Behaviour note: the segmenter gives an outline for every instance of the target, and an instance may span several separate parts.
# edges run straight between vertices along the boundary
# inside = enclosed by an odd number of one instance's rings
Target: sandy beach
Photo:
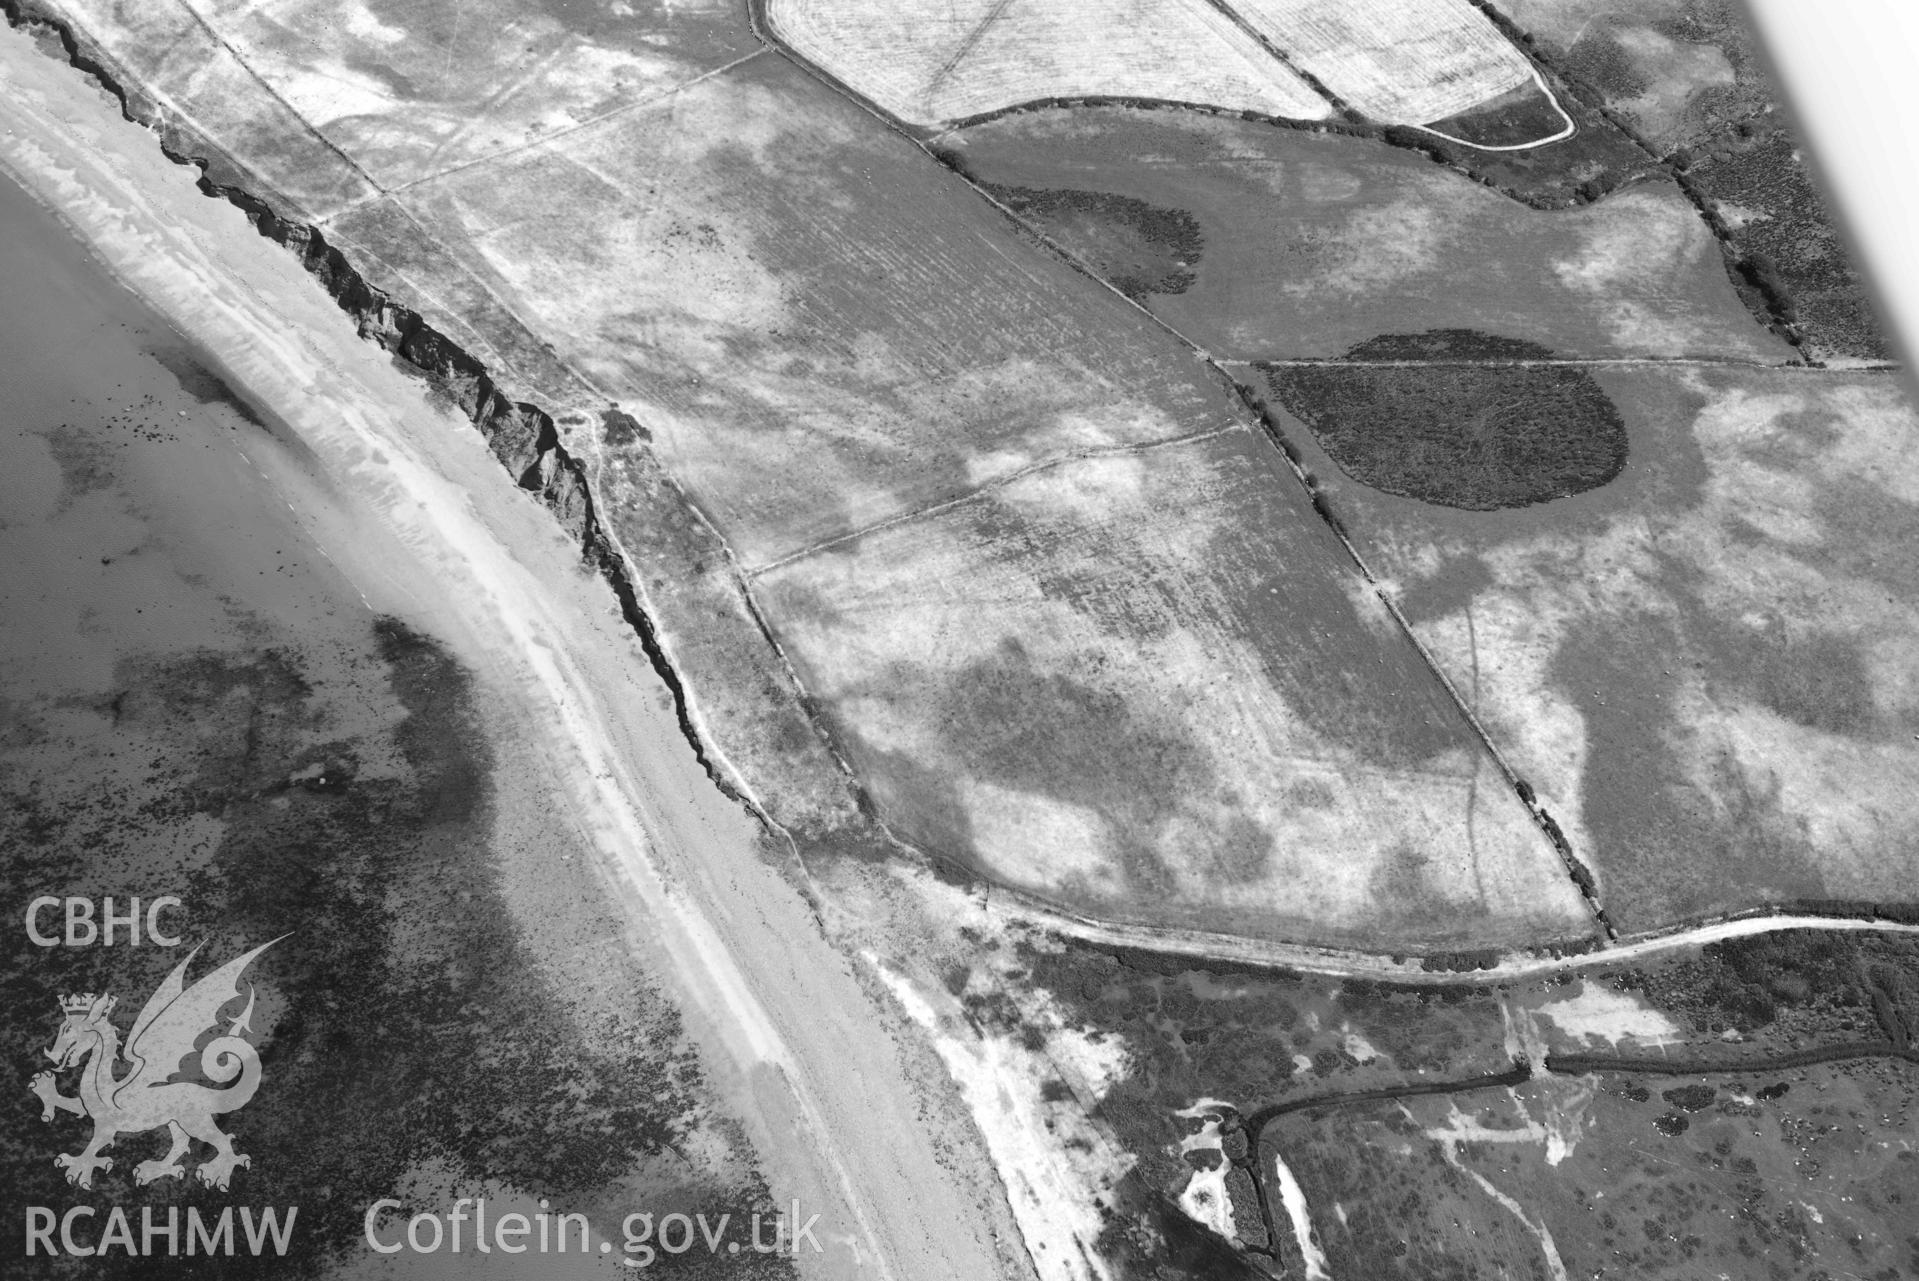
[[[623,915],[627,946],[679,1007],[725,1108],[742,1118],[776,1200],[795,1198],[819,1213],[823,1254],[798,1260],[805,1275],[976,1279],[1023,1270],[1015,1235],[974,1141],[927,1124],[943,1107],[912,1082],[930,1061],[922,1050],[892,1045],[897,1024],[874,1005],[846,959],[825,940],[786,866],[748,815],[711,785],[678,730],[669,696],[601,583],[545,510],[514,486],[467,423],[428,402],[424,387],[366,342],[288,253],[255,234],[237,209],[197,192],[191,171],[165,161],[151,135],[121,119],[111,98],[15,30],[0,31],[0,63],[10,90],[0,108],[0,166],[59,215],[91,252],[198,350],[265,422],[228,433],[233,455],[206,469],[207,483],[272,502],[289,538],[301,538],[347,597],[440,639],[478,678],[494,728],[513,746],[497,773],[512,790],[501,821],[528,827],[498,845],[530,852],[499,870],[531,911],[541,876],[538,824],[562,828],[599,870],[601,890]]]

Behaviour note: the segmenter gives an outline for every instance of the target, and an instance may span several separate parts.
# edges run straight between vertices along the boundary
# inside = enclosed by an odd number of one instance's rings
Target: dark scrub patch
[[[1470,329],[1447,328],[1412,333],[1391,333],[1378,335],[1354,345],[1343,354],[1341,360],[1357,362],[1439,361],[1479,361],[1488,362],[1550,359],[1554,353],[1549,347],[1527,340],[1485,333]]]
[[[1584,492],[1608,483],[1624,469],[1628,446],[1627,429],[1610,398],[1586,370],[1565,366],[1452,363],[1385,364],[1386,359],[1451,362],[1455,356],[1384,356],[1373,342],[1349,351],[1346,362],[1270,367],[1266,376],[1271,393],[1287,410],[1307,424],[1329,456],[1354,480],[1385,492],[1466,510],[1505,510]],[[1413,348],[1415,338],[1395,339],[1399,348]]]
[[[617,447],[652,441],[651,433],[633,416],[614,407],[610,407],[601,413],[602,433],[603,439],[608,445]]]
[[[1705,1083],[1694,1083],[1663,1091],[1662,1099],[1685,1112],[1698,1112],[1712,1105],[1717,1096],[1717,1088]]]
[[[1121,1276],[1159,1281],[1265,1281],[1271,1274],[1247,1255],[1193,1220],[1164,1193],[1155,1190],[1135,1172],[1128,1172],[1109,1195],[1111,1204],[1097,1247],[1101,1258],[1118,1263]]]
[[[1162,208],[1131,196],[1075,190],[1056,190],[983,184],[985,190],[1038,230],[1085,262],[1090,269],[1136,301],[1150,294],[1178,294],[1191,287],[1204,246],[1198,220],[1184,210]]]
[[[652,1155],[673,1152],[700,1116],[700,1076],[671,1007],[631,971],[619,977],[634,998],[614,1015],[550,984],[494,881],[492,759],[468,674],[434,641],[384,619],[357,684],[388,704],[383,729],[354,742],[315,742],[320,725],[313,682],[286,654],[204,654],[147,666],[123,707],[150,731],[171,725],[185,771],[147,822],[218,816],[218,843],[202,861],[158,882],[190,904],[191,942],[205,942],[194,976],[268,939],[287,934],[253,964],[263,1083],[257,1098],[221,1120],[252,1160],[225,1194],[169,1179],[138,1191],[139,1202],[156,1207],[299,1206],[289,1257],[160,1260],[110,1255],[88,1261],[87,1276],[309,1276],[361,1253],[364,1209],[429,1162],[466,1181],[493,1180],[583,1210]],[[18,929],[0,937],[0,998],[16,1015],[9,1060],[25,1066],[52,1039],[60,992],[114,990],[123,1027],[179,953],[150,947],[37,950]],[[0,1179],[26,1204],[133,1200],[132,1165],[163,1147],[162,1136],[127,1135],[88,1198],[65,1186],[50,1157],[84,1142],[78,1122],[43,1125],[32,1102],[0,1112]],[[74,846],[71,823],[9,824],[5,901],[62,890],[90,851]],[[764,1197],[764,1188],[717,1189],[688,1174],[687,1205],[736,1210]],[[382,764],[338,779],[327,773],[357,754]],[[19,1275],[65,1275],[50,1261]],[[617,1241],[616,1220],[594,1224]]]
[[[1891,356],[1864,281],[1855,268],[1793,135],[1769,117],[1756,117],[1700,145],[1684,175],[1686,183],[1712,207],[1733,206],[1751,212],[1735,225],[1719,223],[1737,256],[1733,279],[1744,299],[1762,321],[1796,327],[1816,355],[1882,360]]]
[[[187,394],[204,404],[222,404],[232,409],[252,425],[264,427],[264,422],[244,399],[222,378],[200,362],[190,350],[182,347],[153,346],[146,353],[171,374]]]
[[[1721,758],[1696,779],[1696,745],[1669,738],[1682,672],[1665,673],[1665,665],[1694,649],[1669,623],[1646,615],[1622,615],[1570,636],[1553,662],[1553,681],[1578,707],[1587,727],[1588,745],[1580,808],[1594,848],[1581,852],[1597,869],[1604,902],[1622,929],[1637,930],[1751,904],[1823,897],[1822,883],[1795,824],[1780,811],[1775,795],[1754,788],[1734,761]]]
[[[1612,23],[1601,18],[1590,23],[1570,49],[1564,61],[1565,70],[1573,77],[1600,90],[1610,103],[1637,98],[1648,93],[1654,87],[1636,64],[1634,57],[1619,41]]]

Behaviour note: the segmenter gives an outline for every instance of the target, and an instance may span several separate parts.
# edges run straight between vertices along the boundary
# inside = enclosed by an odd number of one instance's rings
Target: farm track
[[[1554,134],[1525,143],[1496,145],[1474,143],[1425,125],[1413,125],[1415,129],[1454,144],[1489,153],[1506,153],[1530,150],[1569,138],[1577,131],[1577,124],[1559,102],[1556,96],[1536,67],[1532,70],[1533,81],[1565,123],[1564,127]]]
[[[1208,964],[1336,978],[1365,979],[1412,987],[1449,986],[1477,987],[1543,978],[1589,968],[1651,959],[1665,953],[1733,939],[1794,930],[1815,930],[1919,935],[1919,925],[1870,915],[1819,915],[1758,911],[1695,922],[1658,932],[1556,953],[1513,952],[1477,968],[1426,968],[1416,959],[1356,949],[1252,939],[1242,936],[1095,921],[1062,911],[1027,895],[995,886],[982,893],[986,909],[1011,924],[1053,933],[1093,947],[1192,959],[1198,969]]]
[[[882,531],[918,521],[968,503],[1031,476],[1090,459],[1133,456],[1203,442],[1225,435],[1249,431],[1245,423],[1234,423],[1226,426],[1149,441],[1073,451],[1025,466],[949,497],[819,541],[755,568],[741,570],[748,580]]]
[[[348,206],[319,221],[324,225],[378,200],[379,194],[394,195],[542,147],[600,125],[605,121],[655,106],[707,81],[724,75],[770,52],[771,48],[763,43],[761,48],[639,99],[631,101],[528,142],[517,144],[404,182],[377,194]]]
[[[1652,1075],[1700,1075],[1775,1072],[1825,1064],[1873,1058],[1890,1058],[1919,1065],[1919,1052],[1888,1040],[1846,1043],[1787,1052],[1757,1060],[1670,1059],[1644,1056],[1549,1055],[1544,1062],[1546,1072],[1563,1075],[1582,1075],[1593,1072],[1642,1073]]]
[[[1298,480],[1312,506],[1393,619],[1396,626],[1462,716],[1561,861],[1597,927],[1609,941],[1618,935],[1603,904],[1598,900],[1592,876],[1567,843],[1556,821],[1539,805],[1466,700],[1410,625],[1348,534],[1319,497],[1312,479],[1277,425],[1249,397],[1218,357],[1100,276],[1089,264],[1027,221],[965,173],[956,176],[1035,241],[1122,300],[1150,322],[1179,341],[1203,361],[1239,395],[1249,414]],[[932,155],[926,143],[915,138],[915,144]]]

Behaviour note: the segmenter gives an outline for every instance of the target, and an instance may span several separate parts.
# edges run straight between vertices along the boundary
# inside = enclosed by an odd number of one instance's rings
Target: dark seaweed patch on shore
[[[1163,208],[1130,196],[1066,189],[1045,189],[981,184],[984,190],[1029,224],[1082,260],[1093,271],[1135,301],[1151,294],[1178,294],[1192,286],[1205,243],[1197,218],[1183,210]]]
[[[431,1163],[466,1181],[493,1180],[585,1210],[651,1155],[673,1152],[702,1113],[700,1074],[669,1004],[638,981],[627,1007],[612,1016],[552,985],[498,889],[492,851],[493,763],[469,674],[433,640],[385,619],[376,624],[367,691],[398,705],[388,730],[327,740],[313,681],[288,653],[194,654],[139,667],[140,695],[127,713],[178,742],[179,772],[164,802],[132,816],[111,795],[29,827],[5,824],[8,853],[0,878],[13,902],[70,885],[89,853],[74,844],[108,824],[219,820],[218,843],[198,865],[154,870],[189,906],[190,942],[206,941],[200,972],[265,939],[291,932],[248,971],[260,986],[263,1089],[225,1125],[254,1160],[222,1194],[185,1179],[141,1188],[140,1203],[217,1211],[229,1202],[300,1207],[288,1257],[218,1259],[214,1276],[311,1276],[358,1246],[364,1208]],[[114,990],[128,1016],[180,954],[149,948],[36,949],[17,928],[0,941],[0,997],[19,1017],[7,1053],[24,1070],[53,1036],[60,992]],[[50,1159],[83,1141],[78,1124],[44,1125],[30,1100],[0,1114],[0,1178],[30,1203],[62,1206],[75,1198]],[[115,1147],[116,1167],[96,1180],[93,1196],[129,1197],[133,1163],[162,1149],[163,1135],[128,1135]],[[176,1275],[208,1262],[130,1259],[118,1253],[88,1260],[88,1276]],[[689,1171],[687,1192],[712,1208],[738,1209],[760,1194],[705,1186]],[[389,761],[386,770],[354,772],[356,756]],[[19,1275],[66,1275],[53,1260]]]
[[[265,423],[248,403],[220,376],[208,368],[190,351],[184,348],[155,345],[147,349],[147,355],[171,374],[186,393],[203,404],[224,404],[254,426],[264,427]]]
[[[1566,366],[1427,362],[1460,360],[1462,347],[1473,347],[1476,360],[1538,359],[1537,345],[1440,330],[1436,334],[1383,337],[1358,345],[1341,362],[1269,367],[1265,374],[1272,395],[1311,429],[1330,457],[1354,480],[1389,493],[1468,510],[1515,508],[1591,490],[1612,481],[1626,465],[1627,428],[1611,400],[1586,370]]]

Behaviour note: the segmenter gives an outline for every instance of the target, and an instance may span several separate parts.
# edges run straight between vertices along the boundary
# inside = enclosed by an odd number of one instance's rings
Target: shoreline
[[[258,236],[237,208],[206,199],[193,179],[119,116],[118,105],[22,33],[9,28],[1,55],[12,85],[0,158],[64,218],[112,273],[220,364],[243,396],[276,412],[314,457],[304,483],[351,500],[335,512],[303,511],[314,537],[363,591],[433,625],[491,686],[517,696],[571,822],[590,841],[637,948],[681,1007],[729,1102],[741,1103],[766,1176],[841,1222],[822,1267],[845,1263],[845,1250],[898,1278],[985,1276],[1006,1270],[1005,1211],[988,1207],[989,1169],[957,1174],[911,1126],[926,1100],[906,1079],[843,1071],[843,1045],[891,1036],[843,956],[829,945],[781,865],[763,855],[759,830],[740,805],[721,795],[678,731],[671,694],[644,673],[651,664],[598,575],[580,567],[578,545],[505,474],[476,431],[426,404],[424,387],[360,340],[296,258]],[[354,534],[363,520],[381,522],[417,566],[397,571]]]

